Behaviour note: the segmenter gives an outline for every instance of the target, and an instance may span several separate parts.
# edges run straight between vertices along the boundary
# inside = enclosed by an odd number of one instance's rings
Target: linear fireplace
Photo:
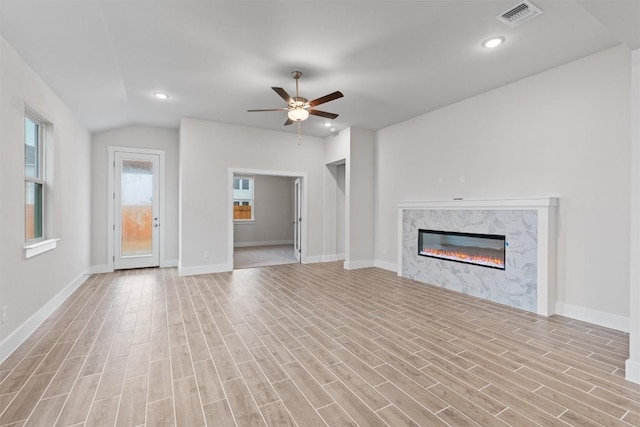
[[[505,271],[505,236],[501,235],[484,234],[418,229],[418,255],[493,268]]]

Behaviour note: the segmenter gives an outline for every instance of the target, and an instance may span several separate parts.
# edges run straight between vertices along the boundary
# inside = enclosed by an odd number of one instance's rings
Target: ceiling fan
[[[290,125],[295,122],[299,123],[307,119],[311,115],[333,119],[337,118],[338,114],[323,111],[315,109],[315,107],[330,101],[340,98],[344,96],[339,90],[311,101],[303,97],[299,97],[298,82],[302,75],[302,71],[293,71],[291,74],[296,82],[296,90],[295,97],[291,97],[283,88],[277,87],[271,87],[278,95],[284,99],[287,104],[286,108],[265,109],[253,110],[246,110],[249,112],[284,111],[286,111],[288,117],[284,124],[285,126]]]

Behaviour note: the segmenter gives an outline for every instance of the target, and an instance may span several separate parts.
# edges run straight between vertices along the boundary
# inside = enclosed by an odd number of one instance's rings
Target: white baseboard
[[[640,384],[640,362],[635,360],[627,359],[625,365],[625,379],[632,382]]]
[[[178,261],[177,259],[171,259],[169,260],[163,260],[160,265],[161,268],[169,268],[178,267],[179,262]]]
[[[329,262],[342,261],[345,259],[345,255],[343,254],[332,254],[328,255],[324,255],[322,258],[324,263],[325,262]]]
[[[398,264],[385,261],[376,260],[375,262],[374,260],[374,266],[383,269],[391,271],[395,273],[397,273],[398,269],[397,270],[397,265]]]
[[[365,268],[369,268],[374,266],[374,261],[372,260],[363,260],[361,261],[345,261],[344,264],[344,268],[347,270],[352,270]]]
[[[305,264],[309,264],[325,262],[324,259],[324,257],[320,255],[316,256],[308,256],[304,257],[303,262]]]
[[[86,281],[89,276],[88,271],[81,274],[77,277],[50,300],[46,303],[26,321],[4,340],[0,344],[0,363],[3,361],[12,353],[53,313],[66,299]]]
[[[89,274],[91,274],[110,273],[114,271],[113,267],[110,265],[104,264],[106,265],[95,265],[91,266],[89,270]]]
[[[625,332],[629,332],[629,319],[630,318],[587,308],[573,305],[560,302],[556,302],[555,307],[555,312],[556,314],[591,323],[601,326]]]
[[[293,245],[293,240],[278,240],[274,241],[270,241],[248,242],[234,242],[234,247],[250,247],[263,246],[286,245]]]
[[[214,264],[197,266],[189,267],[184,267],[178,266],[179,276],[186,276],[204,274],[217,273],[224,272],[228,272],[233,270],[233,265],[228,263],[222,264]]]

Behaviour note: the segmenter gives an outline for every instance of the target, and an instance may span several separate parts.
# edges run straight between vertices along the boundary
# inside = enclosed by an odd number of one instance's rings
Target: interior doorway
[[[306,251],[306,225],[305,174],[292,172],[237,169],[230,169],[230,184],[231,226],[229,255],[235,269],[297,263],[303,262]]]

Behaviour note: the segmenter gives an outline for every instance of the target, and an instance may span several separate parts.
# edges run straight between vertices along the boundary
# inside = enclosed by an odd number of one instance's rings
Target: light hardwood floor
[[[547,318],[407,280],[380,269],[344,271],[340,264],[288,265],[180,278],[175,269],[135,270],[92,276],[15,352],[0,366],[0,424],[16,426],[265,426],[427,426],[640,425],[640,387],[622,379],[629,339],[626,334],[558,316]]]

